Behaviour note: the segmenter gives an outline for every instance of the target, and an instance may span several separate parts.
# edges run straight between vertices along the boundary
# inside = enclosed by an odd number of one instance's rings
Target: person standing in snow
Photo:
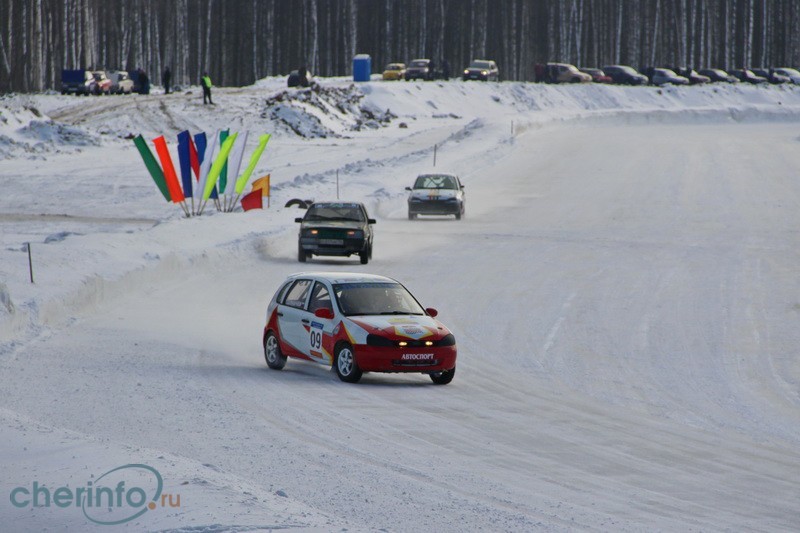
[[[139,69],[139,76],[138,78],[140,90],[139,89],[140,94],[147,95],[150,91],[150,84],[149,79],[146,73],[143,69]]]
[[[167,66],[164,71],[162,75],[162,85],[164,86],[165,94],[170,94],[171,71],[169,66]]]
[[[209,104],[214,105],[214,104],[211,98],[211,93],[212,83],[210,78],[208,72],[204,72],[201,80],[201,84],[203,89],[203,93],[204,105]]]

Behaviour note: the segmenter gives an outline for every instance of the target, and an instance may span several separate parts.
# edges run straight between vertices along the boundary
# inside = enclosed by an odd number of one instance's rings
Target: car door
[[[316,281],[312,290],[305,318],[301,319],[305,332],[306,341],[303,345],[304,352],[310,360],[324,364],[332,364],[333,356],[333,348],[332,344],[333,334],[333,320],[315,316],[316,311],[320,309],[327,309],[334,313],[334,309],[330,289],[326,284],[320,281]]]
[[[306,308],[314,281],[310,279],[297,279],[288,290],[282,301],[278,305],[277,314],[281,340],[284,344],[281,348],[289,354],[304,357],[309,357],[303,347],[309,345],[303,321],[308,319]]]

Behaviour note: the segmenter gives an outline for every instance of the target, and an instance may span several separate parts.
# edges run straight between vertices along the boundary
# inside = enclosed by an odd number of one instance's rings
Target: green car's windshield
[[[341,310],[346,316],[361,315],[424,315],[425,311],[404,287],[398,283],[387,282],[385,283],[342,283],[333,285],[334,294]]]
[[[364,216],[362,211],[358,204],[348,203],[332,203],[330,204],[316,204],[311,206],[304,217],[304,221],[316,222],[325,221],[345,221],[364,222]]]
[[[456,178],[450,175],[432,175],[422,175],[417,178],[414,185],[414,189],[458,189]]]

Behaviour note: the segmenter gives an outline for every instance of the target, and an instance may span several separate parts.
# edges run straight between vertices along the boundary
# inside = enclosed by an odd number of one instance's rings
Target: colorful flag
[[[236,178],[238,176],[249,132],[245,131],[245,132],[240,133],[235,142],[229,158],[228,163],[230,174],[230,178],[224,190],[224,194],[231,196],[235,194]]]
[[[190,147],[193,143],[189,130],[178,133],[178,147],[179,163],[184,194],[187,197],[192,197],[192,180],[191,149]],[[195,158],[196,160],[196,151]]]
[[[198,142],[198,154],[201,162],[200,167],[200,175],[198,185],[194,190],[194,198],[199,201],[202,201],[209,172],[213,162],[213,158],[217,143],[215,142],[211,142],[206,144],[202,153]],[[213,139],[219,138],[219,132],[216,132],[212,138]]]
[[[253,209],[262,209],[263,207],[262,195],[260,190],[255,190],[245,195],[241,200],[241,204],[244,211],[247,211]]]
[[[139,135],[134,138],[134,142],[152,178],[167,202],[171,200],[170,194],[166,184],[163,172],[153,156],[150,149],[141,135]]]
[[[226,138],[222,146],[219,155],[217,156],[208,172],[204,186],[203,199],[207,201],[212,196],[212,192],[216,190],[215,187],[223,166],[224,166],[227,161],[228,156],[230,152],[238,134],[236,133]]]
[[[205,131],[194,136],[195,145],[195,149],[193,157],[190,148],[191,165],[197,181],[200,179],[200,166],[202,163],[206,148],[207,142]]]
[[[179,183],[172,159],[167,146],[165,138],[162,135],[153,140],[155,147],[160,160],[167,187],[171,198],[174,203],[184,202],[184,194]]]
[[[227,182],[227,173],[228,165],[226,161],[221,170],[219,178],[219,190],[224,194],[226,188]],[[224,130],[220,132],[219,142],[221,148],[224,142],[230,134],[230,130]]]
[[[261,190],[263,196],[270,197],[270,175],[268,174],[260,178],[252,183],[252,191]]]
[[[264,134],[259,137],[259,144],[258,146],[251,156],[249,164],[242,175],[237,179],[236,188],[236,194],[242,194],[249,178],[253,171],[270,138],[270,134]]]

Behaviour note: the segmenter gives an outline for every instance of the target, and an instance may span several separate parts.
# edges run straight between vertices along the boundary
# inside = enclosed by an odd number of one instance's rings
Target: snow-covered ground
[[[322,79],[320,91],[285,91],[283,79],[265,79],[250,87],[214,90],[215,106],[204,106],[198,89],[165,96],[68,97],[59,95],[13,95],[0,98],[0,325],[0,517],[5,531],[90,530],[121,515],[77,506],[14,506],[33,486],[84,488],[120,465],[146,464],[161,473],[164,494],[181,496],[180,506],[160,506],[118,527],[132,530],[247,531],[274,529],[424,531],[719,530],[796,531],[800,522],[800,130],[800,88],[733,86],[666,88],[440,82],[352,84],[344,79]],[[367,375],[358,385],[345,385],[325,368],[291,359],[282,373],[266,369],[260,343],[267,300],[288,273],[314,269],[373,272],[399,278],[455,332],[459,348],[458,374],[451,385],[436,388],[425,375]],[[273,195],[270,209],[186,218],[157,191],[129,137],[166,135],[174,149],[176,132],[227,129],[274,134],[254,176],[272,174]],[[316,259],[303,266],[296,262],[296,208],[281,207],[290,198],[336,199],[338,173],[340,198],[364,201],[377,221],[374,261]],[[404,186],[433,165],[435,145],[436,169],[458,173],[467,187],[467,216],[459,222],[445,217],[407,221]],[[31,243],[35,283],[29,283],[27,243]],[[131,472],[128,487],[142,480]]]

